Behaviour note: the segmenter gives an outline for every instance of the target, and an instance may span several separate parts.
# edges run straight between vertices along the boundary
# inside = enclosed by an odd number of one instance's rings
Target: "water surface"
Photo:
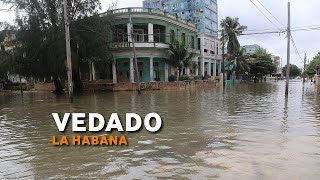
[[[48,93],[25,93],[23,97],[18,93],[0,93],[0,179],[86,179],[90,178],[107,179],[151,179],[164,178],[189,179],[318,179],[320,175],[320,98],[312,84],[308,83],[303,86],[301,81],[291,82],[289,99],[284,97],[284,82],[277,82],[270,84],[246,84],[226,88],[225,93],[220,89],[188,90],[182,91],[160,91],[144,92],[140,96],[135,93],[129,92],[108,93],[110,92],[88,93],[76,97],[74,104],[69,104],[65,96],[58,96]],[[108,118],[112,112],[116,112],[124,119],[126,112],[133,112],[144,116],[152,111],[160,114],[163,120],[163,127],[161,131],[155,134],[142,130],[137,133],[125,134],[130,145],[124,147],[110,146],[51,146],[51,135],[60,135],[51,115],[54,112],[62,113],[73,112],[98,112]],[[66,132],[68,136],[72,135],[70,129]]]

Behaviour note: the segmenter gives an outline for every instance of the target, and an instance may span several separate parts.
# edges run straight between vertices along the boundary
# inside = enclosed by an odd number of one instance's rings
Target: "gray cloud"
[[[265,30],[263,29],[277,30],[256,8],[249,0],[218,0],[219,16],[220,20],[228,16],[235,17],[239,17],[241,24],[248,26],[248,30]],[[317,19],[320,17],[320,12],[318,9],[320,6],[320,1],[316,0],[291,0],[291,6],[292,28],[310,26],[320,27],[320,20]],[[240,41],[242,45],[249,44],[259,44],[268,50],[268,52],[273,54],[278,55],[282,58],[284,63],[286,62],[286,34],[268,34],[266,35],[261,35],[241,36]],[[312,59],[320,50],[320,30],[315,31],[294,31],[292,34],[301,56],[307,53],[308,59]],[[282,24],[279,23],[261,7],[257,0],[252,0],[281,30],[286,28],[281,24],[287,25],[287,0],[259,0],[268,10],[282,22]],[[100,0],[103,6],[103,10],[107,10],[110,4],[117,2],[118,8],[129,7],[142,7],[142,0]],[[302,68],[303,63],[295,52],[293,47],[291,47],[291,62]],[[14,13],[0,12],[0,21],[7,21],[12,22],[14,18]],[[3,5],[0,5],[0,8],[9,8]]]

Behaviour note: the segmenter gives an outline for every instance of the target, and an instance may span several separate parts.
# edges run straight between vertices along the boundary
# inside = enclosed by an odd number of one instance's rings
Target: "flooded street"
[[[67,101],[66,96],[58,96],[48,93],[38,93],[26,92],[23,97],[18,93],[0,93],[0,179],[15,179],[19,178],[30,179],[88,179],[87,177],[102,179],[149,179],[164,178],[187,179],[212,179],[216,178],[227,179],[317,179],[320,175],[320,96],[317,96],[313,85],[307,82],[304,86],[300,80],[290,83],[290,94],[288,99],[284,98],[285,82],[275,82],[271,84],[245,84],[234,87],[227,87],[224,93],[220,89],[208,90],[162,91],[143,92],[140,96],[132,92],[121,92],[113,93],[107,92],[87,93],[75,98],[74,104],[70,105]],[[151,112],[156,112],[162,117],[163,123],[162,130],[156,134],[150,133],[143,129],[136,133],[125,133],[129,146],[53,146],[51,140],[52,135],[61,135],[52,117],[53,112],[63,113],[72,112],[96,112],[102,114],[108,119],[111,113],[117,112],[124,121],[125,113],[132,112],[144,116]],[[65,132],[68,136],[73,135],[70,128]]]

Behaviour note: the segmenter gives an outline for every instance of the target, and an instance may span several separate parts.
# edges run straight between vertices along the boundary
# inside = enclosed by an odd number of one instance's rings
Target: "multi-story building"
[[[107,12],[113,14],[116,18],[113,47],[112,51],[114,59],[112,66],[113,78],[113,82],[136,82],[134,71],[134,63],[133,40],[134,42],[138,64],[138,71],[139,77],[141,82],[164,81],[168,81],[169,75],[176,75],[176,69],[169,64],[168,64],[166,59],[170,59],[170,54],[168,51],[170,43],[175,39],[182,41],[188,44],[189,51],[192,51],[200,55],[197,44],[197,29],[194,23],[179,19],[169,13],[156,9],[138,8],[125,8]],[[183,74],[190,75],[190,69],[186,68]],[[197,61],[198,57],[194,57],[194,61]],[[130,36],[133,31],[134,37]]]
[[[218,30],[218,15],[217,0],[146,0],[142,2],[144,8],[149,8],[160,9],[170,13],[180,18],[188,20],[193,22],[197,25],[197,29],[201,32],[210,34],[211,35],[216,35]]]
[[[265,53],[266,51],[266,49],[265,49],[260,46],[256,44],[252,45],[245,45],[240,47],[244,50],[244,53],[248,55],[254,54],[260,50],[264,51]]]
[[[213,77],[218,76],[221,71],[221,60],[222,60],[220,43],[217,35],[218,29],[218,11],[217,0],[144,0],[143,3],[143,7],[148,8],[164,10],[166,12],[168,12],[178,18],[184,19],[191,22],[195,24],[198,30],[198,47],[200,51],[200,55],[198,59],[198,75],[209,77]]]
[[[271,60],[272,58],[273,64],[275,64],[277,68],[277,69],[275,73],[272,74],[277,77],[281,77],[282,75],[281,59],[279,56],[271,55]]]

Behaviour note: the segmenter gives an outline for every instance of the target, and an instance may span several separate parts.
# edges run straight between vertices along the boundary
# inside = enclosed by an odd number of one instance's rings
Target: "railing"
[[[169,44],[168,44],[161,42],[135,42],[135,47],[138,48],[169,48]],[[120,48],[133,47],[133,43],[131,42],[116,42],[112,43],[111,47],[114,48]]]
[[[115,14],[113,15],[122,14],[132,14],[147,13],[155,15],[163,16],[168,18],[171,19],[176,20],[181,23],[188,25],[194,28],[196,28],[196,26],[193,22],[184,20],[171,14],[166,12],[159,9],[144,8],[138,7],[134,7],[130,8],[125,8],[117,9],[105,12],[100,15],[109,14]]]

